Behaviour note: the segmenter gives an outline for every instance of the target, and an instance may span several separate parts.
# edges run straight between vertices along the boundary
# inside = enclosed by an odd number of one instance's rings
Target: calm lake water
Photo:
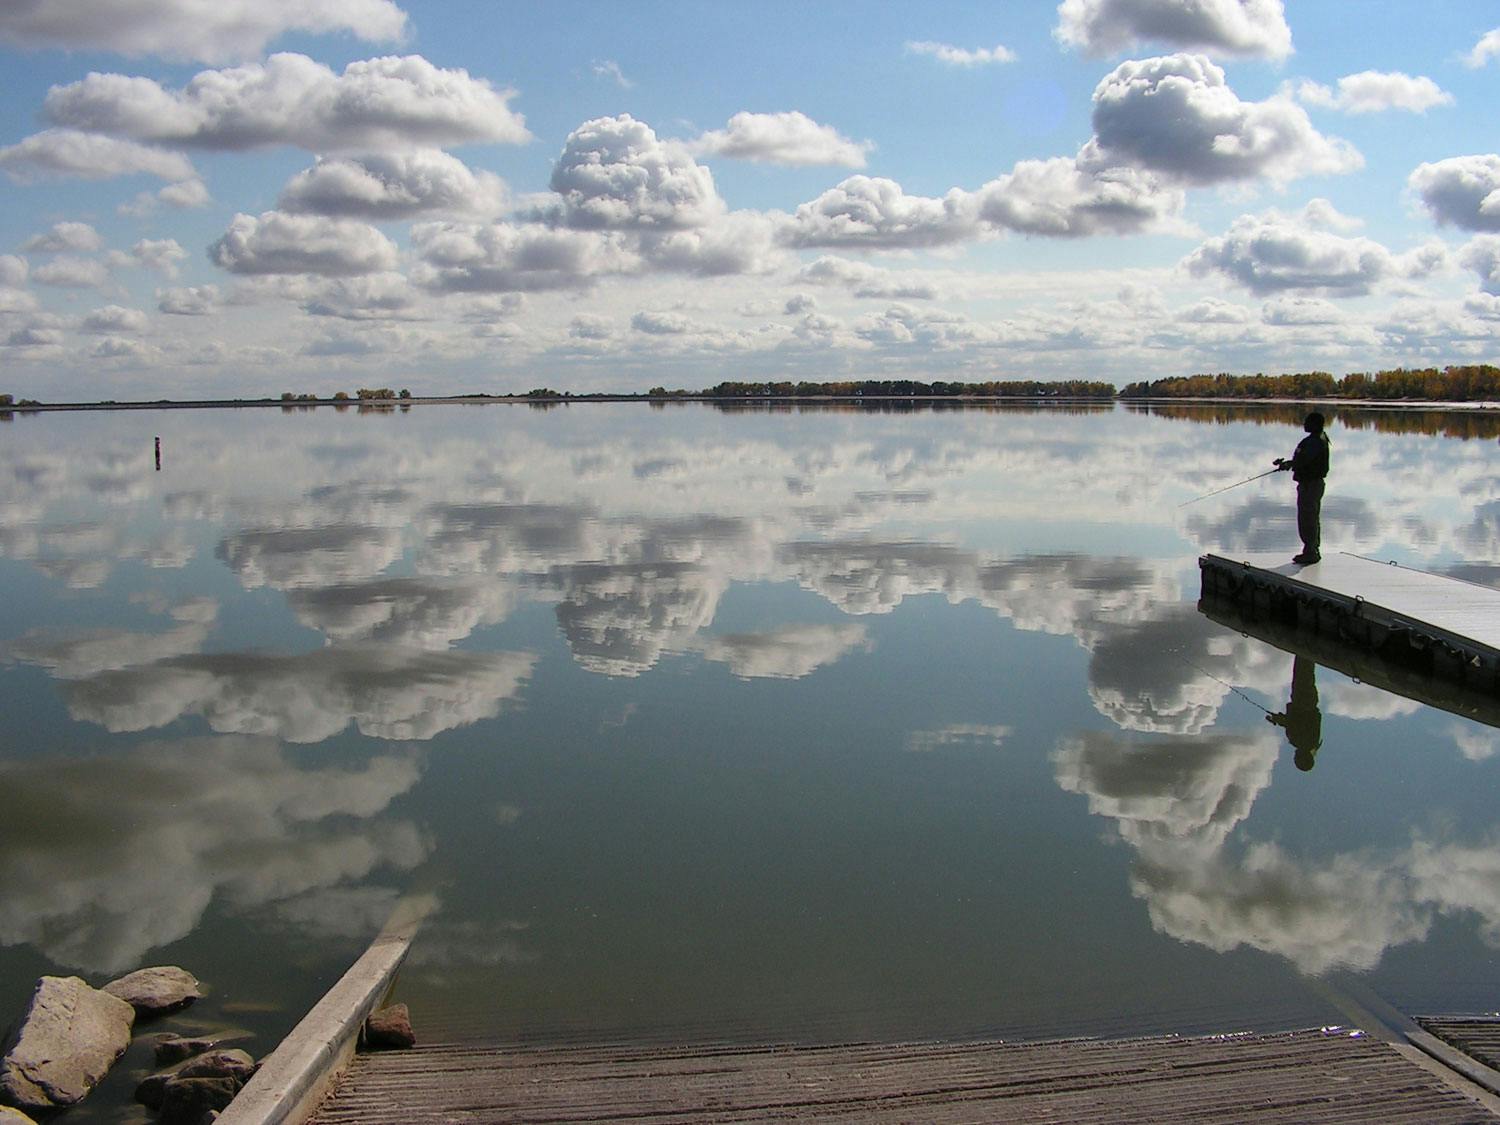
[[[1307,771],[1266,713],[1286,710],[1294,656],[1201,615],[1197,558],[1204,550],[1296,552],[1291,480],[1280,474],[1190,506],[1182,501],[1267,468],[1299,439],[1298,411],[963,410],[898,412],[590,406],[418,407],[406,413],[180,411],[22,416],[0,426],[0,1024],[19,1011],[39,973],[76,973],[97,984],[141,964],[181,963],[213,988],[174,1028],[243,1027],[265,1052],[363,948],[403,894],[436,903],[398,987],[425,1038],[826,1040],[1264,1029],[1349,1021],[1339,997],[1368,990],[1407,1011],[1486,1010],[1500,997],[1500,737],[1495,729],[1317,667],[1322,746]],[[1345,412],[1336,416],[1323,546],[1491,580],[1500,564],[1500,465],[1493,422],[1432,414],[1404,421]]]

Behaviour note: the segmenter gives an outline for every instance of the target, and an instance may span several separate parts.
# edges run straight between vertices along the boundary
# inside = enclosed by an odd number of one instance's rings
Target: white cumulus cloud
[[[148,323],[146,315],[141,311],[112,304],[94,310],[86,315],[80,323],[80,330],[91,334],[108,335],[123,333],[139,333],[144,331]]]
[[[187,181],[195,178],[194,168],[188,159],[180,154],[126,140],[70,129],[48,129],[0,149],[0,165],[14,181],[31,182],[50,177],[75,177],[85,179],[108,179],[127,175],[146,174],[170,181]]]
[[[134,141],[223,150],[289,145],[318,152],[385,151],[480,142],[519,143],[531,139],[522,118],[508,107],[514,90],[501,90],[461,69],[439,68],[418,55],[351,61],[340,74],[304,55],[281,52],[262,62],[198,73],[181,90],[171,90],[148,78],[96,72],[79,81],[50,89],[43,110],[51,122],[71,129]],[[182,180],[192,175],[190,170],[166,178]]]
[[[111,265],[119,267],[137,265],[170,277],[175,277],[180,263],[188,257],[187,251],[173,238],[160,239],[140,239],[127,252],[115,251],[109,256]]]
[[[1295,86],[1295,97],[1307,104],[1337,109],[1353,114],[1367,114],[1394,109],[1423,113],[1436,106],[1453,104],[1454,98],[1429,78],[1397,72],[1365,71],[1339,78],[1337,92],[1319,83],[1304,80]]]
[[[1496,28],[1484,34],[1463,60],[1469,68],[1478,68],[1486,65],[1490,58],[1500,55],[1500,28]]]
[[[108,276],[107,270],[103,263],[96,260],[69,256],[60,256],[31,270],[31,280],[37,284],[63,288],[97,288],[104,284]]]
[[[800,269],[797,275],[798,280],[818,285],[847,287],[855,297],[901,300],[932,300],[941,295],[938,286],[925,275],[895,271],[855,260],[824,255]]]
[[[29,271],[29,264],[26,259],[18,255],[0,255],[0,287],[17,288],[25,284]]]
[[[103,244],[102,238],[91,225],[81,222],[58,222],[47,231],[33,236],[21,245],[22,251],[48,253],[78,252],[89,253],[99,250]]]
[[[1500,296],[1500,236],[1490,235],[1480,235],[1471,240],[1459,253],[1459,264],[1479,275],[1482,289],[1488,294]]]
[[[551,209],[546,217],[559,224],[580,229],[667,230],[701,227],[721,216],[726,209],[715,188],[710,170],[696,163],[683,145],[659,139],[650,126],[627,115],[586,121],[569,135],[551,175],[550,188],[561,197],[559,206]]]
[[[165,314],[196,316],[208,315],[217,309],[220,299],[218,287],[211,285],[171,288],[157,291],[158,309]]]
[[[391,0],[326,0],[311,4],[301,0],[217,0],[209,5],[197,0],[17,0],[0,8],[0,39],[28,47],[110,51],[129,56],[155,55],[172,59],[215,62],[256,56],[274,39],[291,31],[317,33],[348,32],[365,41],[400,41],[406,32],[406,14]]]
[[[1282,0],[1063,0],[1058,9],[1059,23],[1054,33],[1060,42],[1099,57],[1131,49],[1142,42],[1159,42],[1173,47],[1224,55],[1284,58],[1292,52],[1291,30],[1286,23]]]
[[[799,205],[782,234],[793,247],[823,247],[854,246],[876,249],[920,248],[946,245],[975,237],[977,225],[977,207],[971,195],[956,188],[941,199],[906,194],[900,184],[890,179],[858,175],[848,178],[810,202]]]
[[[1304,290],[1343,296],[1363,295],[1387,280],[1429,272],[1433,265],[1427,247],[1400,257],[1369,238],[1344,236],[1321,228],[1304,213],[1290,216],[1274,209],[1258,215],[1245,215],[1235,220],[1224,236],[1207,240],[1183,262],[1193,276],[1219,274],[1254,293],[1263,295],[1288,290]]]
[[[980,218],[993,226],[1020,233],[1056,237],[1086,237],[1102,234],[1124,234],[1155,227],[1180,212],[1183,204],[1182,191],[1165,186],[1151,173],[1128,167],[1102,167],[1093,171],[1068,158],[1020,161],[1013,170],[982,187],[977,194]]]
[[[503,181],[492,173],[472,170],[460,160],[440,150],[429,149],[397,154],[323,158],[291,179],[282,192],[277,204],[281,211],[378,220],[403,219],[425,214],[492,216],[504,210],[508,197]]]
[[[287,214],[273,210],[258,217],[237,213],[224,235],[209,248],[210,257],[218,266],[239,274],[307,274],[343,276],[377,272],[392,269],[398,256],[394,243],[372,226],[351,220]]]
[[[640,260],[615,233],[550,229],[539,226],[518,226],[506,223],[480,224],[449,222],[432,222],[416,224],[411,231],[411,246],[422,261],[412,278],[426,289],[455,292],[518,292],[584,288],[605,275],[633,270]]]
[[[1015,53],[1003,45],[998,44],[989,48],[964,48],[933,41],[908,41],[904,47],[909,53],[929,56],[949,66],[966,67],[1008,63],[1015,61]]]
[[[1408,185],[1420,198],[1434,220],[1440,225],[1452,225],[1461,229],[1477,231],[1500,231],[1500,155],[1491,153],[1455,157],[1419,165],[1408,178]]]
[[[1280,184],[1302,176],[1348,172],[1363,166],[1362,156],[1346,142],[1325,136],[1314,129],[1304,110],[1285,95],[1259,102],[1243,102],[1228,85],[1223,70],[1206,57],[1190,53],[1124,62],[1098,84],[1093,97],[1094,138],[1086,148],[1087,158],[1133,165],[1169,175],[1187,183],[1203,185],[1264,178]]]
[[[872,142],[856,142],[840,134],[833,127],[819,124],[800,111],[775,113],[737,112],[723,129],[706,132],[687,146],[693,152],[787,166],[834,165],[856,168],[865,167],[867,153],[874,147]]]

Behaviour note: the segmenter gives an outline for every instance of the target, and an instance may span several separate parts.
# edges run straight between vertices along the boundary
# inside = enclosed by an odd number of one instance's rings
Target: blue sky
[[[1269,0],[1073,0],[1000,4],[427,3],[367,0],[23,0],[0,9],[0,184],[0,390],[46,401],[271,394],[395,384],[419,392],[698,387],[733,378],[1147,378],[1198,371],[1351,370],[1496,360],[1500,321],[1500,149],[1492,119],[1500,61],[1500,8],[1492,3],[1334,3]]]

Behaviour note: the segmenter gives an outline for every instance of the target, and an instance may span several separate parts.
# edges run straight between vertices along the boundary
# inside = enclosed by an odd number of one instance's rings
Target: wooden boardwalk
[[[1068,1041],[1036,1044],[974,1043],[762,1048],[710,1047],[643,1048],[613,1047],[524,1048],[469,1044],[425,1045],[411,1051],[359,1055],[312,1120],[317,1123],[636,1122],[737,1122],[806,1119],[872,1122],[1420,1122],[1428,1124],[1500,1121],[1493,1096],[1460,1092],[1436,1065],[1413,1061],[1416,1052],[1347,1031],[1312,1030],[1279,1034]]]

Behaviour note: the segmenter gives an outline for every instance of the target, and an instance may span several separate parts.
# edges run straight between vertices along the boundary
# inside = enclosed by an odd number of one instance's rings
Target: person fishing
[[[1306,416],[1303,427],[1308,435],[1298,444],[1291,459],[1276,458],[1273,463],[1279,471],[1291,471],[1297,484],[1297,525],[1304,549],[1291,561],[1302,566],[1320,562],[1320,512],[1330,461],[1330,440],[1325,431],[1325,419],[1322,413],[1314,411]]]

